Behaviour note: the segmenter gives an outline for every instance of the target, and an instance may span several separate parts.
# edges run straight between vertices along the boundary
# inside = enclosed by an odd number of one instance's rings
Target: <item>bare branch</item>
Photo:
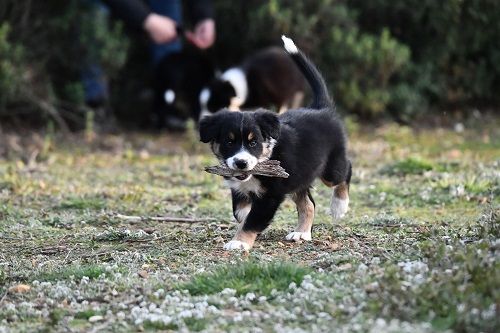
[[[267,160],[257,164],[252,170],[246,171],[233,170],[226,165],[222,164],[217,166],[212,166],[204,168],[206,172],[221,176],[227,177],[231,177],[251,175],[259,175],[269,177],[289,178],[289,174],[280,165],[280,161],[274,160]]]
[[[123,220],[131,222],[155,221],[160,222],[165,222],[188,223],[200,223],[213,221],[216,219],[210,218],[194,218],[178,217],[160,216],[156,217],[140,216],[131,216],[119,214],[116,214],[116,217]]]

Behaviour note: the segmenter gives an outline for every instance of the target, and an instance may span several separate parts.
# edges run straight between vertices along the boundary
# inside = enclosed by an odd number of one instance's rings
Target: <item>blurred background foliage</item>
[[[421,116],[432,115],[442,109],[464,113],[473,108],[498,110],[500,103],[500,2],[495,0],[407,0],[403,1],[377,0],[324,0],[296,1],[290,0],[248,1],[214,0],[217,15],[218,39],[212,52],[218,66],[222,69],[240,62],[242,58],[260,48],[279,44],[279,35],[288,34],[315,61],[325,76],[341,111],[357,115],[360,119],[391,118],[406,122]],[[83,88],[79,79],[82,66],[90,59],[99,59],[112,83],[112,106],[122,120],[146,117],[148,110],[146,93],[150,76],[147,43],[144,34],[128,31],[121,21],[108,20],[106,12],[97,12],[87,1],[79,0],[60,1],[4,0],[0,3],[0,119],[29,116],[35,119],[81,119],[86,109],[83,102]]]

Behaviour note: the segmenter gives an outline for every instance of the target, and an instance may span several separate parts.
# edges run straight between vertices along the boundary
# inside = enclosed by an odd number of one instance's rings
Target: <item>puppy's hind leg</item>
[[[298,192],[293,194],[292,198],[296,205],[298,214],[298,224],[294,232],[289,233],[286,237],[286,240],[293,241],[297,241],[304,240],[308,241],[312,239],[311,232],[314,218],[315,208],[315,204],[313,200],[309,190]]]
[[[329,167],[325,172],[322,178],[323,183],[328,186],[333,188],[333,192],[331,200],[330,209],[331,214],[334,220],[344,217],[348,210],[349,202],[349,187],[351,175],[351,164],[349,160],[341,158],[339,159],[329,161],[328,166]]]
[[[343,218],[348,211],[349,199],[349,188],[346,182],[342,182],[334,187],[333,194],[331,200],[330,210],[332,217],[334,220]]]

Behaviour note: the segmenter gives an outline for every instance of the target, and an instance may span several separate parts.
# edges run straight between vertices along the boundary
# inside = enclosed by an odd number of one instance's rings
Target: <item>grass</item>
[[[54,208],[63,210],[68,209],[73,209],[82,210],[86,209],[97,210],[102,209],[105,205],[105,200],[98,198],[82,198],[77,197],[73,198],[69,198],[65,200]]]
[[[410,157],[403,160],[399,161],[384,168],[382,172],[391,175],[419,175],[427,171],[433,170],[436,167],[428,161],[418,158],[414,157]]]
[[[195,132],[184,136],[136,134],[102,136],[92,143],[85,143],[81,136],[67,137],[28,135],[19,140],[4,140],[1,132],[0,181],[0,332],[63,331],[146,332],[165,331],[315,331],[398,332],[497,332],[500,327],[498,308],[500,303],[499,218],[500,209],[499,148],[496,138],[500,137],[498,120],[494,119],[477,128],[466,124],[463,134],[444,129],[413,129],[392,124],[368,129],[350,121],[350,155],[353,165],[349,212],[342,220],[332,223],[328,210],[332,190],[317,182],[312,191],[316,206],[313,242],[287,243],[283,237],[295,227],[297,219],[294,203],[287,200],[278,211],[272,224],[257,240],[249,254],[225,252],[222,248],[235,232],[229,191],[224,187],[220,178],[203,172],[203,167],[216,163],[207,146],[197,143]],[[117,214],[145,216],[207,217],[207,223],[171,223],[142,220],[135,222],[117,218]],[[28,164],[24,163],[37,151],[44,152]],[[20,142],[22,148],[9,146],[9,142]]]
[[[437,245],[436,241],[427,241],[420,244],[421,249],[427,259],[426,268],[430,273],[430,279],[423,280],[413,286],[400,282],[407,281],[408,277],[392,264],[386,266],[379,282],[387,287],[381,292],[386,295],[373,295],[372,301],[379,310],[390,314],[395,317],[411,320],[415,318],[430,322],[434,328],[439,330],[450,329],[456,329],[469,326],[468,331],[494,331],[498,328],[499,320],[481,320],[477,318],[470,318],[470,314],[478,309],[493,309],[500,298],[500,263],[483,254],[490,252],[488,243],[484,241],[477,242],[466,245],[463,241],[463,234],[451,238],[448,242]],[[465,229],[461,231],[465,234],[483,240],[491,237],[497,239],[500,235],[499,218],[498,211],[489,211],[481,219],[480,224],[484,227],[480,230]],[[466,269],[462,270],[456,266],[461,262],[465,263]],[[483,315],[484,319],[497,314],[491,313]],[[380,303],[381,296],[389,302]]]
[[[69,279],[80,280],[85,277],[91,279],[95,279],[105,273],[105,269],[103,267],[93,264],[89,265],[77,265],[66,267],[59,267],[54,270],[50,271],[44,271],[37,275],[31,276],[30,277],[31,280],[45,281],[54,281],[65,280]]]
[[[235,290],[238,296],[250,293],[255,293],[262,296],[271,296],[273,290],[280,291],[287,290],[292,282],[299,286],[302,283],[304,276],[310,273],[310,269],[289,263],[275,262],[263,264],[253,261],[249,261],[227,266],[219,267],[213,272],[198,275],[194,277],[188,282],[177,285],[175,288],[181,290],[188,290],[191,295],[205,295],[217,293],[227,288]]]

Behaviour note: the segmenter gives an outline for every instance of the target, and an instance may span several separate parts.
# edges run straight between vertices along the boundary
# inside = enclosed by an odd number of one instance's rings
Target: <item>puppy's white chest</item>
[[[265,191],[260,181],[253,176],[250,176],[249,180],[244,181],[232,180],[234,179],[225,180],[226,185],[230,187],[231,189],[236,191],[247,196],[248,196],[252,193],[257,196],[261,196]]]

